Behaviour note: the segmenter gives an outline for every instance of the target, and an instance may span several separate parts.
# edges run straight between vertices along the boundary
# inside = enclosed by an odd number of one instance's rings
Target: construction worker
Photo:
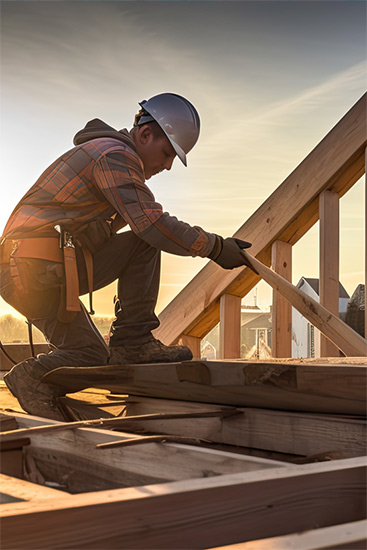
[[[57,398],[64,393],[60,388],[39,381],[45,373],[60,366],[92,366],[110,364],[173,362],[193,359],[191,352],[186,346],[165,346],[151,335],[160,324],[154,312],[159,288],[161,250],[179,255],[208,257],[224,268],[231,269],[244,264],[241,248],[247,248],[251,244],[232,238],[224,238],[183,222],[163,211],[145,182],[157,173],[170,169],[176,155],[186,165],[186,156],[199,138],[200,118],[194,106],[184,97],[170,93],[163,93],[141,102],[132,130],[118,131],[98,119],[91,120],[74,138],[74,147],[49,166],[15,208],[6,225],[1,241],[1,296],[41,331],[52,348],[49,354],[43,354],[19,363],[4,378],[9,389],[18,399],[23,409],[32,414],[62,420]],[[78,296],[107,285],[118,279],[118,306],[108,348]],[[116,232],[128,224],[131,231]]]

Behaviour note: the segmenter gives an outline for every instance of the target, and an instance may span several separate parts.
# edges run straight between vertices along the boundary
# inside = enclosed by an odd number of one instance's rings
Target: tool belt
[[[3,239],[0,245],[0,264],[8,264],[11,258],[18,258],[39,259],[64,264],[65,278],[65,309],[69,312],[76,312],[80,311],[81,307],[79,299],[79,281],[75,249],[71,235],[65,231],[60,231],[60,235],[55,235],[55,237],[39,237],[15,239]],[[93,277],[93,259],[89,250],[83,247],[82,250],[85,262],[88,282],[88,288],[90,299],[90,313],[94,314],[92,307]]]

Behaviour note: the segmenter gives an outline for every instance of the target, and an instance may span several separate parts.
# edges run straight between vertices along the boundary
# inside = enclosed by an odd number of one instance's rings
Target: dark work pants
[[[38,359],[40,370],[48,371],[61,366],[93,366],[106,364],[109,356],[109,350],[103,338],[93,323],[90,316],[83,305],[81,311],[76,313],[73,319],[66,323],[59,320],[58,313],[60,298],[60,291],[63,275],[52,270],[47,262],[36,260],[18,260],[20,279],[24,287],[24,292],[15,287],[14,279],[10,274],[9,269],[4,269],[1,274],[1,295],[11,305],[30,320],[45,336],[54,349],[49,354],[40,355]],[[113,324],[113,335],[110,341],[111,346],[143,343],[149,340],[152,330],[158,327],[159,322],[154,312],[159,290],[160,268],[160,251],[139,238],[129,230],[113,236],[104,247],[93,255],[93,289],[98,290],[118,279],[118,296],[121,307]],[[81,295],[89,292],[84,261],[81,251],[77,250],[77,260]]]

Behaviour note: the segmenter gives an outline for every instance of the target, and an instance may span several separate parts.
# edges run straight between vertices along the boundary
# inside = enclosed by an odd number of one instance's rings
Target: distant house
[[[257,306],[241,306],[241,358],[266,358],[271,356],[271,312],[264,311]],[[218,325],[202,340],[201,347],[201,358],[214,359],[218,357],[219,345],[219,327]]]
[[[359,284],[355,290],[348,304],[347,311],[345,317],[345,322],[358,333],[363,337],[365,333],[365,285]]]
[[[252,307],[242,307],[241,316],[241,357],[251,359],[271,357],[271,338],[272,334],[271,313],[260,309],[256,306]]]
[[[320,332],[303,316],[294,308],[292,308],[292,357],[320,357]],[[319,294],[319,279],[302,277],[296,287],[318,302],[320,301]],[[342,284],[339,282],[339,317],[344,321],[346,315],[349,296]]]

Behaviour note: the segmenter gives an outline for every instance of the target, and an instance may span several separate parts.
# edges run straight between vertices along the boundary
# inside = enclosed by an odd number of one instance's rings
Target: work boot
[[[64,422],[65,418],[58,405],[58,397],[65,395],[65,391],[57,386],[39,382],[42,375],[37,367],[37,361],[33,358],[28,359],[14,366],[4,377],[4,381],[11,392],[18,400],[22,408],[30,414]]]
[[[110,348],[110,355],[109,364],[113,364],[117,365],[124,364],[161,363],[178,362],[191,360],[193,357],[191,350],[185,346],[167,346],[158,340],[152,337],[148,342],[143,344],[127,345],[128,344]]]

